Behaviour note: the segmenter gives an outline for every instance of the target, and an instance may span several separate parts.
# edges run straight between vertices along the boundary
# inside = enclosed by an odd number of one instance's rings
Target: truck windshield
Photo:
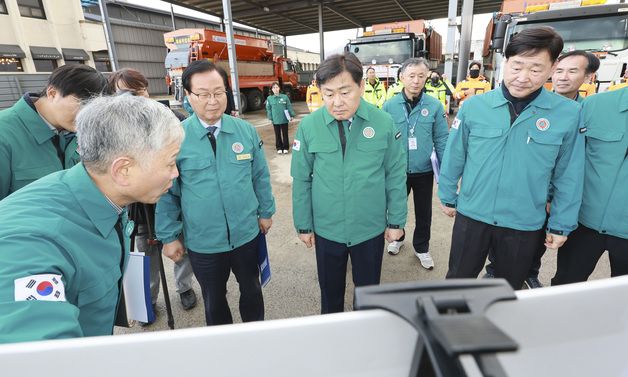
[[[412,42],[409,38],[403,40],[366,43],[353,43],[349,45],[349,51],[355,54],[362,64],[366,65],[375,64],[387,64],[392,57],[394,63],[400,64],[401,63],[412,56]]]
[[[522,23],[518,24],[513,28],[513,32],[518,32],[524,29],[540,25],[553,27],[564,39],[564,51],[577,50],[592,50],[596,51],[600,50],[613,51],[628,49],[628,14],[623,14],[597,18],[577,19],[553,21],[545,21],[534,23]]]

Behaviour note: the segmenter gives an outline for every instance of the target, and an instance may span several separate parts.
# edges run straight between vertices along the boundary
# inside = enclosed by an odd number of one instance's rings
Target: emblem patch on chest
[[[429,110],[427,109],[423,109],[421,110],[421,114],[423,117],[427,117],[429,114]]]
[[[375,135],[375,131],[372,127],[368,126],[370,127],[365,127],[363,130],[363,136],[368,139],[370,139],[374,137]]]
[[[550,121],[545,118],[539,118],[536,122],[536,128],[541,131],[546,131],[550,126]]]
[[[232,144],[232,151],[237,154],[242,153],[244,149],[243,144],[238,142]]]

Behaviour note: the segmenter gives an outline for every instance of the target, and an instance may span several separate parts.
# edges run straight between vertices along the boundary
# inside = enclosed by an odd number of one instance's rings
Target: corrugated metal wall
[[[46,86],[48,79],[48,74],[17,74],[15,75],[0,75],[0,110],[11,106],[26,92],[39,92]]]
[[[107,8],[112,26],[112,31],[120,68],[133,68],[138,70],[146,76],[149,82],[149,92],[153,95],[167,94],[168,88],[165,83],[166,72],[164,62],[167,52],[163,39],[163,34],[172,30],[172,22],[170,14],[139,7],[133,7],[119,3],[109,3]],[[191,18],[184,18],[176,16],[175,21],[177,29],[186,28],[206,28],[220,30],[220,25]],[[86,18],[100,17],[98,6],[84,9]],[[236,30],[236,33],[255,37],[255,32]],[[269,37],[271,36],[259,33],[259,37]]]
[[[171,14],[139,7],[134,7],[117,3],[111,3],[107,5],[120,68],[133,68],[138,70],[146,76],[149,82],[149,92],[153,95],[167,94],[168,89],[165,83],[165,71],[164,62],[167,52],[163,39],[163,34],[172,30]],[[24,74],[8,75],[2,74],[0,78],[0,110],[11,106],[26,92],[40,92],[45,86],[48,79],[48,74]],[[220,25],[191,18],[175,17],[176,28],[207,28],[219,30]],[[84,8],[85,17],[89,19],[100,19],[98,7]],[[256,36],[254,32],[236,29],[236,33],[243,35]],[[257,37],[265,37],[270,38],[269,34],[259,33]]]

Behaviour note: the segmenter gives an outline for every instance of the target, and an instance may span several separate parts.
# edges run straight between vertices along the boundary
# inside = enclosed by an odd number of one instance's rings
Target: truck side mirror
[[[493,34],[491,42],[491,49],[500,52],[504,50],[505,37],[508,24],[511,22],[511,15],[505,15],[495,22]]]
[[[425,48],[425,40],[421,39],[418,39],[416,46],[416,54],[414,54],[418,57],[427,57],[426,51]]]

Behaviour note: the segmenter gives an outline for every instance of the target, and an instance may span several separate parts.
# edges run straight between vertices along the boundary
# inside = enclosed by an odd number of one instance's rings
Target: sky
[[[345,46],[349,40],[354,39],[361,34],[361,29],[350,29],[338,31],[325,32],[324,37],[325,53],[327,56],[334,53],[342,52]],[[320,49],[318,33],[307,34],[287,37],[287,45],[313,52],[318,53]],[[492,14],[479,14],[474,16],[473,23],[472,40],[483,40],[486,27]],[[163,10],[170,11],[171,4],[158,0],[118,0],[118,2],[125,2]],[[175,14],[181,14],[211,21],[220,22],[219,18],[196,11],[175,5],[173,6]],[[447,37],[447,19],[443,18],[429,21],[429,23],[442,37],[443,46],[445,46]],[[246,26],[241,25],[234,23],[240,27],[247,28]],[[457,21],[460,22],[460,16]],[[460,36],[457,32],[457,38]]]

